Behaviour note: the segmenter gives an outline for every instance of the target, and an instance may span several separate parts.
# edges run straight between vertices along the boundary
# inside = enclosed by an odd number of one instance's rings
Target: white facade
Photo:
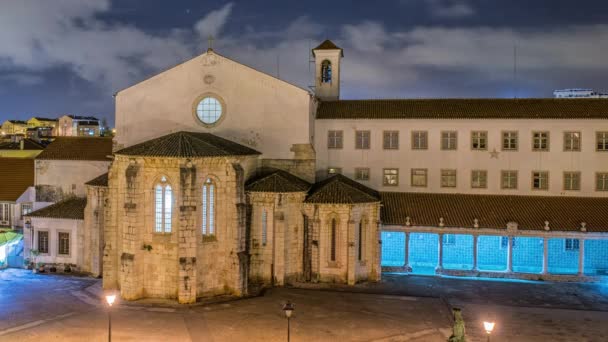
[[[463,193],[478,194],[584,196],[607,196],[606,191],[596,191],[596,173],[608,171],[608,151],[596,151],[596,132],[608,131],[608,120],[561,120],[485,119],[481,120],[463,119],[401,119],[397,120],[380,119],[376,120],[315,120],[315,148],[317,156],[317,177],[326,178],[328,168],[341,168],[343,174],[355,180],[355,168],[369,168],[370,181],[359,181],[375,189],[382,191]],[[533,190],[531,173],[536,171],[546,171],[549,175],[549,190]],[[564,135],[567,131],[580,133],[580,151],[564,151]],[[503,189],[501,185],[501,171],[518,171],[518,185],[516,189]],[[532,148],[534,132],[549,132],[548,151],[537,151]],[[564,172],[580,172],[580,190],[564,190]],[[442,132],[457,132],[456,150],[442,150],[440,145]],[[503,132],[518,132],[518,145],[516,150],[503,150],[502,145]],[[428,149],[412,149],[412,132],[428,132]],[[355,131],[370,131],[370,149],[355,149]],[[383,131],[398,131],[398,149],[383,149]],[[397,168],[399,177],[397,186],[383,186],[383,172],[384,168]],[[471,181],[473,170],[487,171],[487,188],[472,188]],[[343,147],[339,149],[328,148],[328,134],[330,130],[343,131]],[[427,173],[427,185],[423,187],[412,186],[411,169],[424,169]],[[441,170],[456,170],[456,187],[441,187]],[[486,149],[472,149],[472,135],[474,131],[487,133]]]
[[[596,92],[592,89],[575,88],[571,89],[563,89],[554,91],[554,98],[569,98],[573,99],[578,98],[608,98],[608,93],[602,93]]]
[[[292,146],[302,144],[310,145],[312,133],[311,116],[312,99],[308,91],[228,59],[212,51],[208,52],[131,87],[118,92],[116,96],[116,138],[117,148],[126,147],[170,133],[183,130],[212,133],[250,147],[262,152],[264,158],[279,159],[289,159],[294,157]],[[222,102],[223,112],[220,121],[214,125],[203,125],[195,116],[196,105],[206,96],[213,96]]]
[[[83,237],[82,239],[84,221],[80,220],[44,218],[31,217],[31,224],[32,228],[24,229],[24,255],[29,256],[29,251],[33,249],[39,250],[40,254],[36,258],[36,263],[53,264],[60,264],[81,265],[83,256]],[[68,236],[69,242],[69,247],[63,246],[60,250],[60,232],[62,237]],[[46,235],[48,239],[44,247],[41,245],[40,232]]]
[[[84,183],[108,171],[110,161],[90,161],[68,160],[35,160],[35,183],[41,191],[40,186],[49,186],[51,191],[53,191],[52,198],[60,199],[64,196],[69,196],[86,197],[86,188]],[[42,199],[50,197],[39,193],[36,198]],[[55,201],[45,200],[40,202],[57,202]],[[34,209],[38,209],[44,206],[38,206]]]

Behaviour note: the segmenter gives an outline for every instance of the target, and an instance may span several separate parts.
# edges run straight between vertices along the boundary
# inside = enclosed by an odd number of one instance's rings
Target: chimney
[[[24,140],[22,140],[24,139],[20,140],[20,150],[24,150]]]

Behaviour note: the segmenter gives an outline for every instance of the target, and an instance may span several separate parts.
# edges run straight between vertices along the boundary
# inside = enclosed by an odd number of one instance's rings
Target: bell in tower
[[[343,50],[337,46],[330,40],[325,40],[324,42],[312,50],[312,52],[315,62],[315,95],[323,101],[339,100],[340,90],[340,62],[343,55]]]

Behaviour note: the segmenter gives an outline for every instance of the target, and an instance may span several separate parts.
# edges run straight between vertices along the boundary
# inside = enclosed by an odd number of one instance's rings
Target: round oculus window
[[[199,120],[205,124],[214,124],[219,121],[223,113],[223,109],[222,104],[217,98],[211,97],[204,97],[198,104],[196,108],[196,113]]]

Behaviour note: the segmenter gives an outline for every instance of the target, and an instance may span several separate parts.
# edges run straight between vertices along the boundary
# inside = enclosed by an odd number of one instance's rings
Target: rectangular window
[[[426,187],[427,185],[427,169],[412,169],[411,172],[411,186],[414,187]]]
[[[471,187],[474,188],[487,188],[487,171],[483,170],[473,170],[472,172],[471,183]]]
[[[65,232],[59,232],[58,235],[58,254],[61,255],[69,255],[70,253],[70,234]]]
[[[369,173],[370,173],[370,169],[368,168],[355,168],[355,180],[364,181],[368,181],[370,176]]]
[[[397,186],[399,182],[399,174],[398,169],[394,168],[386,168],[384,169],[383,170],[383,185],[386,186]]]
[[[483,131],[473,131],[471,134],[471,149],[474,150],[487,150],[487,132]]]
[[[516,131],[504,131],[506,132],[502,132],[502,150],[517,150],[518,148],[518,132]]]
[[[445,132],[441,132],[441,149],[444,150],[456,150],[457,148],[457,132],[455,131],[443,131]]]
[[[596,191],[608,191],[608,173],[601,172],[603,173],[597,173],[596,176]]]
[[[564,172],[564,190],[580,190],[581,182],[580,176],[580,172]]]
[[[501,174],[501,188],[504,189],[517,189],[518,185],[518,171],[513,170],[509,170],[507,171],[502,171]]]
[[[444,234],[443,237],[443,244],[446,245],[453,245],[456,243],[456,239],[454,234]]]
[[[342,174],[342,168],[334,167],[329,167],[327,170],[328,176],[331,176],[337,174]]]
[[[261,223],[262,227],[261,236],[262,244],[264,247],[267,243],[267,213],[266,209],[263,209],[262,212],[262,221]]]
[[[342,149],[343,147],[343,131],[341,130],[332,130],[328,131],[328,148],[331,149]]]
[[[536,171],[532,172],[532,189],[535,190],[548,190],[549,186],[549,173],[546,171]]]
[[[596,141],[597,151],[608,151],[608,132],[596,132]]]
[[[11,217],[10,212],[10,208],[11,204],[9,203],[0,203],[0,224],[3,225],[10,225],[10,221]]]
[[[358,234],[359,238],[358,242],[358,261],[363,261],[363,248],[365,239],[363,225],[363,221],[360,221],[359,223],[358,230]]]
[[[417,150],[423,150],[428,149],[428,132],[424,131],[416,131],[412,132],[412,149]]]
[[[397,131],[384,131],[383,134],[383,148],[386,149],[398,149],[399,147],[399,132]]]
[[[38,231],[38,249],[39,253],[44,254],[48,254],[49,250],[48,251],[49,243],[49,235],[48,231]]]
[[[25,216],[32,212],[32,203],[22,203],[21,206],[21,218],[22,220],[24,215]]]
[[[564,132],[564,151],[581,151],[581,133],[579,132]]]
[[[578,239],[565,239],[565,246],[564,246],[566,251],[579,251],[580,245],[580,243]]]
[[[355,147],[357,149],[370,149],[370,138],[371,134],[370,131],[356,131],[355,138],[356,136]]]
[[[441,187],[456,187],[456,170],[447,169],[443,169],[442,171],[441,169]]]
[[[532,147],[533,151],[548,151],[549,149],[549,132],[533,132],[533,136]]]

